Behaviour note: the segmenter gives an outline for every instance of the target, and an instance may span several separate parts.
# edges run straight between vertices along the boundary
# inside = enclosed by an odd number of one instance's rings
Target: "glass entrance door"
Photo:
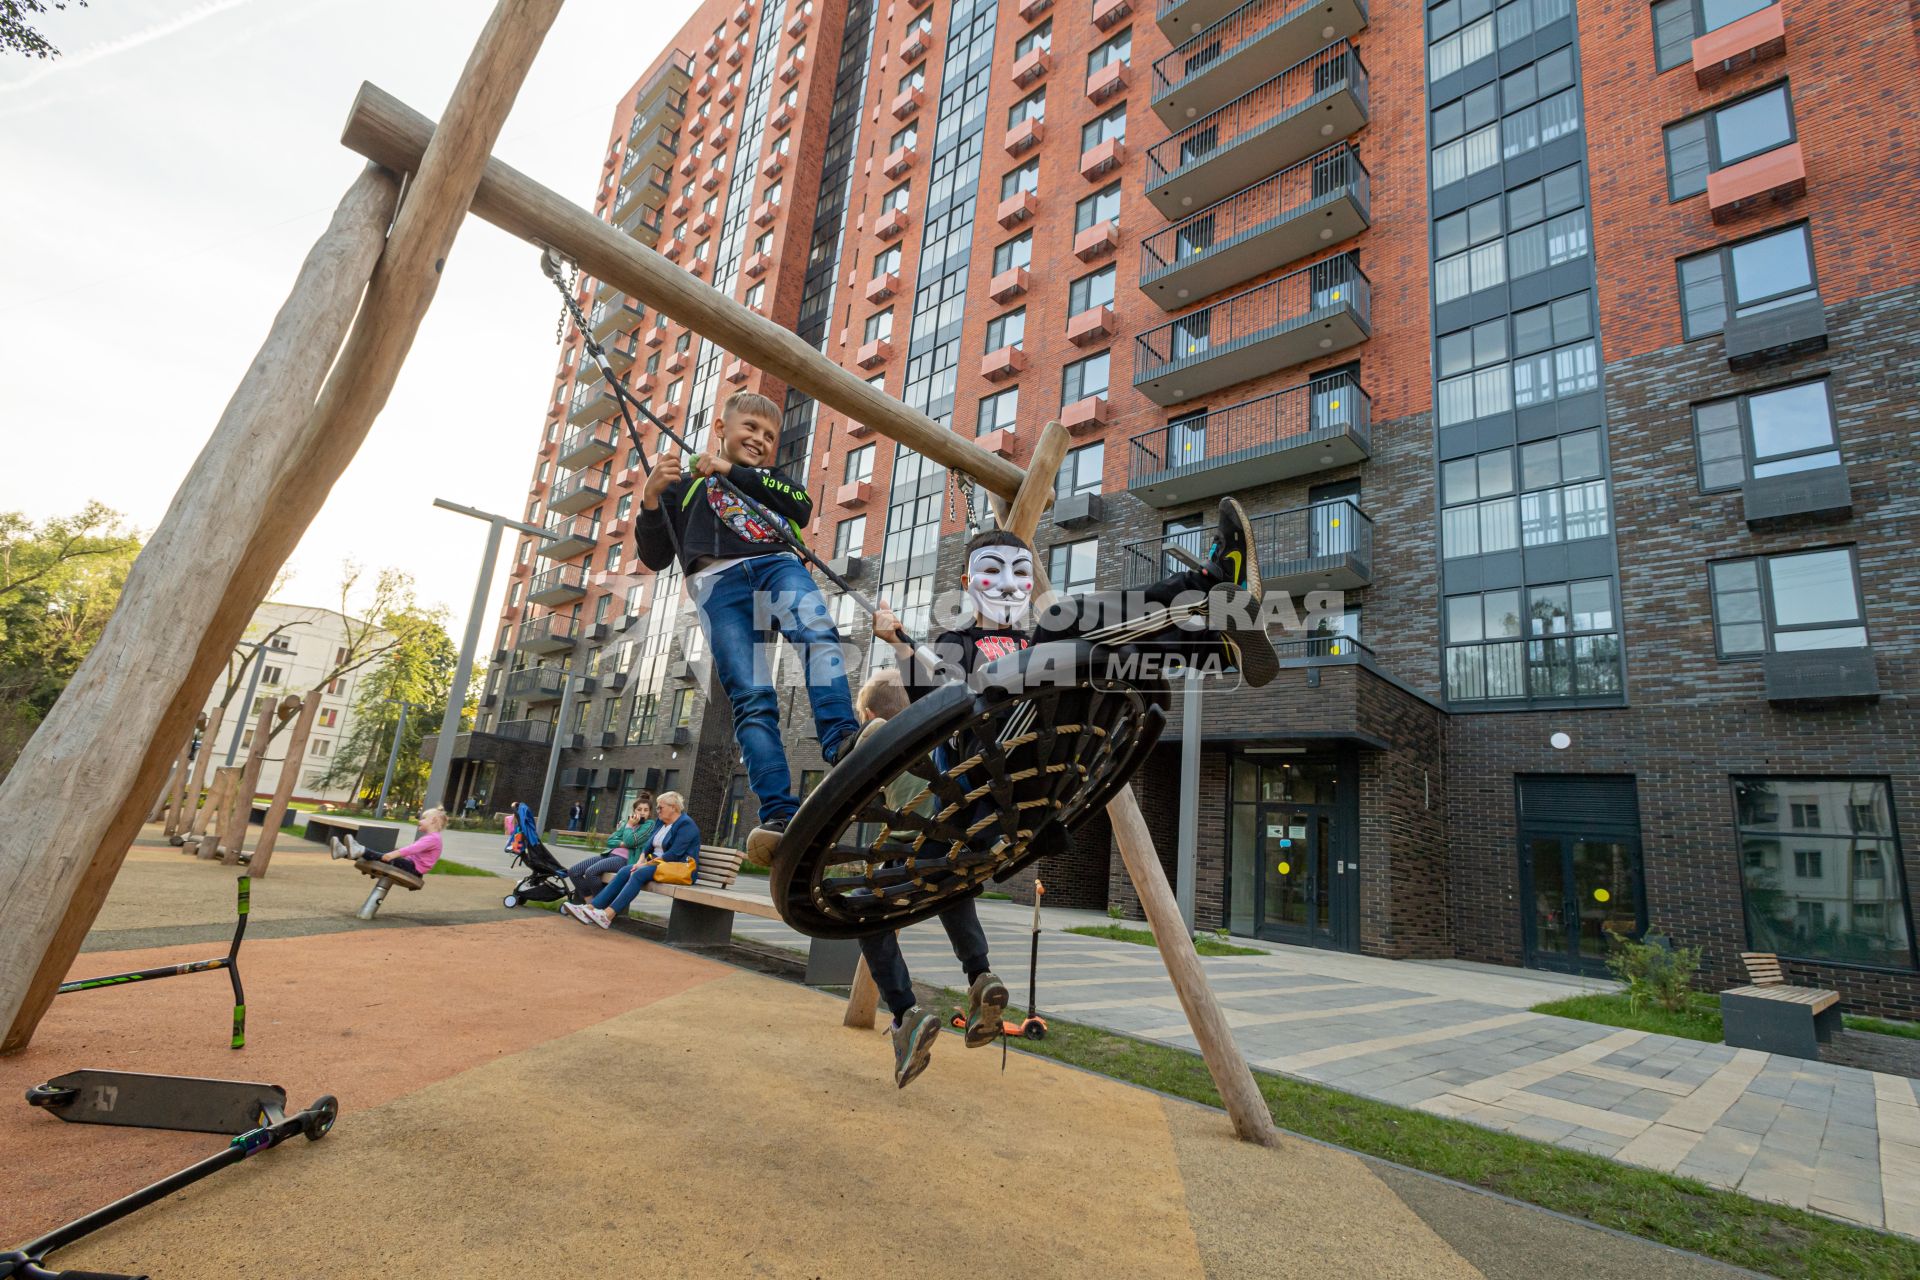
[[[1639,897],[1640,869],[1638,839],[1590,839],[1567,835],[1533,835],[1526,838],[1524,867],[1529,877],[1528,965],[1535,967],[1581,973],[1604,973],[1611,935],[1635,936],[1643,927]]]
[[[1332,812],[1322,806],[1262,805],[1258,808],[1256,836],[1262,859],[1264,888],[1259,933],[1281,940],[1331,947],[1351,948],[1349,920],[1351,901],[1350,865],[1344,857],[1336,857]]]

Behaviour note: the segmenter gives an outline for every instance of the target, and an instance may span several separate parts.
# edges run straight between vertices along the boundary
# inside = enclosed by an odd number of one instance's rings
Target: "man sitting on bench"
[[[447,815],[444,809],[436,807],[420,814],[417,837],[412,843],[385,854],[379,854],[367,849],[349,834],[344,840],[336,836],[328,841],[333,859],[351,858],[358,862],[383,862],[422,876],[428,873],[442,854],[442,832],[446,826]]]
[[[590,905],[563,904],[562,910],[576,920],[610,930],[615,918],[624,913],[647,884],[659,876],[663,882],[691,884],[701,844],[701,835],[694,821],[684,813],[684,799],[678,792],[664,791],[654,798],[659,820],[652,836],[634,862],[618,872],[614,879],[600,890]],[[662,867],[674,866],[674,871],[662,876]]]

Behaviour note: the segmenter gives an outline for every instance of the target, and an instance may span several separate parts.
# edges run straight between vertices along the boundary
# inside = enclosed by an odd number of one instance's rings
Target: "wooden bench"
[[[396,885],[416,892],[424,886],[424,877],[403,867],[371,860],[360,860],[354,864],[361,873],[373,879],[375,883],[366,901],[356,915],[361,920],[372,920],[391,889]]]
[[[694,885],[686,886],[649,883],[643,891],[670,898],[666,941],[672,946],[690,948],[730,946],[734,914],[741,913],[768,919],[779,919],[778,910],[769,898],[733,891],[744,856],[743,851],[721,846],[703,845],[697,858]],[[805,983],[816,986],[850,986],[861,954],[857,940],[810,939]],[[617,873],[602,873],[602,884],[610,883]]]
[[[326,813],[310,813],[305,828],[305,839],[325,845],[333,837],[343,838],[351,834],[366,850],[378,853],[392,852],[398,845],[399,828],[365,823],[360,820]]]
[[[1819,1044],[1829,1042],[1843,1024],[1837,992],[1787,985],[1778,956],[1771,953],[1740,953],[1751,984],[1720,993],[1724,1040],[1728,1045],[1817,1060]]]

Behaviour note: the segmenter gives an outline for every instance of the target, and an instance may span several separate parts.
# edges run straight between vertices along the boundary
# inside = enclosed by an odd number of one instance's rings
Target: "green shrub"
[[[1109,903],[1106,909],[1107,914],[1111,920],[1118,921],[1124,919],[1124,910],[1118,903]]]
[[[1664,937],[1650,933],[1639,942],[1620,934],[1611,934],[1612,946],[1607,961],[1608,969],[1625,984],[1630,1006],[1636,1009],[1644,1005],[1651,1005],[1673,1014],[1688,1010],[1693,992],[1693,982],[1700,966],[1702,951],[1700,947],[1675,947]]]

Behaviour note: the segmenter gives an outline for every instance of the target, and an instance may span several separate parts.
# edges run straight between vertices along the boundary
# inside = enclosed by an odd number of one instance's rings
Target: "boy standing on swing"
[[[731,705],[735,736],[747,767],[749,784],[760,801],[759,824],[748,839],[748,854],[757,862],[768,863],[798,805],[781,733],[770,659],[776,636],[784,636],[800,658],[823,755],[830,766],[851,748],[858,731],[839,637],[825,600],[807,568],[781,535],[714,478],[722,477],[790,526],[794,538],[813,514],[810,496],[774,469],[781,412],[769,398],[742,391],[728,397],[712,432],[712,450],[684,461],[663,444],[644,487],[636,527],[639,558],[656,572],[673,564],[677,545],[688,591],[695,602],[717,673]]]

